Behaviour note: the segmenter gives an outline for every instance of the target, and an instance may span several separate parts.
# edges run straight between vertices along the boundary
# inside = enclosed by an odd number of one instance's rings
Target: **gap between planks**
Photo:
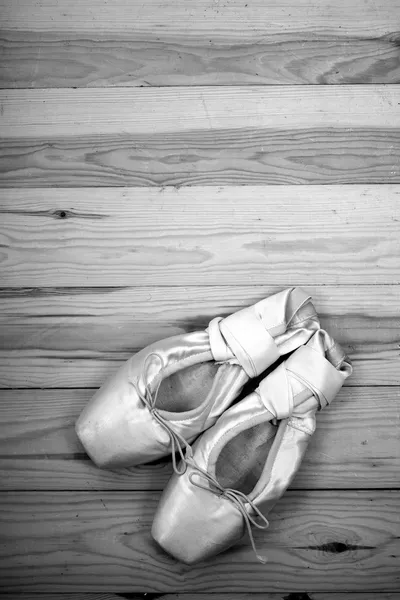
[[[181,593],[168,594],[152,593],[119,593],[115,594],[111,593],[63,592],[61,594],[47,593],[34,593],[26,592],[22,595],[18,594],[2,594],[0,591],[0,600],[400,600],[400,593],[392,592],[374,592],[367,591],[359,593],[353,592],[332,592],[326,593],[322,592],[312,593],[305,592],[273,593],[263,592],[219,593],[212,592],[205,594],[193,592],[189,594]]]

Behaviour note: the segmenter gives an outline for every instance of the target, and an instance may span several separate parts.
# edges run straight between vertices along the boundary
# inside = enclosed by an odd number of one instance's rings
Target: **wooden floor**
[[[400,600],[400,73],[400,0],[0,0],[0,278],[0,477],[0,600],[104,600],[161,598],[168,600],[262,600]],[[86,456],[74,433],[73,423],[95,388],[133,352],[160,338],[205,327],[213,316],[226,314],[290,285],[301,285],[313,295],[323,325],[347,348],[356,370],[334,404],[318,416],[318,430],[293,486],[274,510],[267,534],[255,532],[257,546],[270,562],[258,564],[247,542],[196,568],[177,563],[154,544],[149,531],[159,495],[171,472],[170,461],[114,472],[97,470]]]

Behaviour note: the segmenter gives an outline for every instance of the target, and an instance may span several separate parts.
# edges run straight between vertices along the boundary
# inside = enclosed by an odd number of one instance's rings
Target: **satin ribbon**
[[[309,390],[316,399],[321,410],[330,404],[340,390],[347,375],[336,369],[324,356],[306,345],[297,349],[289,358],[270,373],[267,378],[261,381],[257,390],[263,403],[269,412],[278,420],[289,418],[296,411],[290,377],[293,377]]]
[[[280,354],[273,338],[264,326],[261,318],[255,313],[254,307],[250,307],[223,319],[219,317],[212,320],[209,325],[209,332],[211,351],[216,362],[222,362],[236,357],[239,363],[250,378],[254,378],[265,370],[279,358]]]
[[[289,380],[287,371],[284,363],[282,363],[264,379],[261,381],[257,390],[265,407],[273,416],[275,420],[280,420],[288,418],[293,414],[294,408],[294,402],[292,388]]]
[[[299,288],[290,288],[232,314],[225,318],[217,317],[210,322],[208,330],[212,355],[216,362],[224,362],[235,358],[250,378],[258,376],[280,358],[280,352],[273,338],[285,332],[288,326],[300,309],[308,303],[311,297]]]
[[[345,379],[348,375],[335,368],[324,356],[309,346],[304,346],[297,349],[296,352],[285,361],[286,369],[290,373],[310,389],[318,401],[322,409],[331,403],[338,393],[343,385]]]

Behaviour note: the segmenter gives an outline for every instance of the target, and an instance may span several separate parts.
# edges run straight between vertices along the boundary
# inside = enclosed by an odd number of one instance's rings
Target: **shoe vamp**
[[[173,476],[170,481],[162,496],[153,525],[152,534],[155,540],[170,554],[181,561],[190,564],[209,558],[229,548],[243,536],[244,530],[243,518],[239,510],[228,499],[209,490],[198,487],[189,480],[189,475],[194,471],[189,467],[186,473],[182,476]]]

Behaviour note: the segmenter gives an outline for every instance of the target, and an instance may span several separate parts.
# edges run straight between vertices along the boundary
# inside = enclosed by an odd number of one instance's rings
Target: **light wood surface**
[[[98,469],[88,459],[74,432],[74,422],[95,390],[15,390],[0,392],[0,479],[5,490],[162,490],[170,477],[172,470],[168,458],[150,465],[112,471]],[[353,489],[390,487],[399,488],[400,451],[399,447],[400,427],[398,416],[400,409],[400,387],[364,387],[355,389],[343,389],[334,403],[325,411],[318,415],[317,429],[300,470],[292,486],[301,489]]]
[[[246,592],[251,584],[252,591],[290,591],[295,587],[307,588],[311,580],[315,591],[346,591],[351,581],[352,590],[393,591],[399,584],[398,555],[400,548],[400,492],[378,491],[339,491],[333,496],[331,492],[288,492],[270,516],[271,522],[268,535],[254,533],[259,550],[270,559],[265,566],[256,562],[250,545],[245,542],[203,565],[188,567],[172,559],[152,542],[149,529],[157,503],[157,495],[153,492],[99,492],[7,493],[0,497],[1,536],[4,541],[0,546],[2,584],[9,590],[46,591],[81,591],[83,585],[87,591],[98,589],[100,578],[103,591],[212,591]],[[13,553],[9,554],[7,548],[11,535]]]
[[[400,600],[399,551],[400,529],[399,447],[400,375],[400,87],[400,0],[175,0],[0,0],[0,583],[0,600],[315,600]],[[97,470],[83,451],[72,426],[95,389],[131,354],[157,339],[206,327],[212,316],[225,315],[293,284],[302,286],[312,295],[322,323],[350,354],[356,371],[330,408],[318,414],[318,429],[293,486],[272,512],[269,532],[255,535],[259,550],[270,558],[266,566],[257,563],[247,539],[212,561],[191,568],[172,560],[151,541],[150,528],[159,495],[171,473],[170,460],[119,471]]]
[[[285,286],[295,284],[392,284],[400,281],[400,219],[399,186],[312,186],[228,187],[177,189],[81,189],[73,191],[59,189],[4,190],[0,193],[3,215],[1,228],[2,284],[12,287],[37,286],[173,285],[254,284],[270,283]]]
[[[369,34],[377,37],[387,35],[394,31],[394,18],[399,7],[398,0],[377,0],[367,3],[362,0],[355,0],[351,3],[341,0],[334,3],[324,0],[314,3],[304,0],[288,0],[284,2],[255,0],[246,4],[239,0],[231,0],[224,5],[218,1],[199,0],[194,4],[189,5],[183,0],[177,0],[173,3],[156,0],[149,0],[144,4],[139,0],[116,0],[111,4],[92,0],[82,3],[77,0],[66,0],[62,3],[51,0],[42,0],[39,4],[32,0],[19,0],[16,6],[12,0],[1,0],[2,28],[11,31],[18,30],[30,32],[54,32],[61,33],[65,31],[82,32],[109,32],[114,35],[128,31],[138,31],[151,37],[155,28],[166,30],[171,34],[181,34],[183,29],[192,35],[197,32],[216,33],[221,31],[250,32],[254,35],[258,31],[284,36],[296,31],[302,31],[310,36],[336,34],[346,34],[362,38]]]
[[[339,87],[323,85],[316,94],[314,86],[293,86],[195,87],[123,89],[117,88],[86,89],[0,90],[2,136],[9,139],[45,139],[75,136],[127,134],[131,135],[174,134],[214,130],[269,129],[299,131],[317,128],[387,128],[395,131],[400,125],[400,112],[397,105],[400,100],[400,88],[395,85],[364,85],[352,86],[344,85]]]
[[[151,186],[222,185],[400,183],[400,145],[398,132],[400,127],[400,92],[397,86],[358,85],[320,88],[316,95],[312,86],[259,87],[191,87],[147,89],[8,90],[0,91],[1,116],[0,125],[4,139],[0,156],[0,182],[3,187],[100,186]]]

